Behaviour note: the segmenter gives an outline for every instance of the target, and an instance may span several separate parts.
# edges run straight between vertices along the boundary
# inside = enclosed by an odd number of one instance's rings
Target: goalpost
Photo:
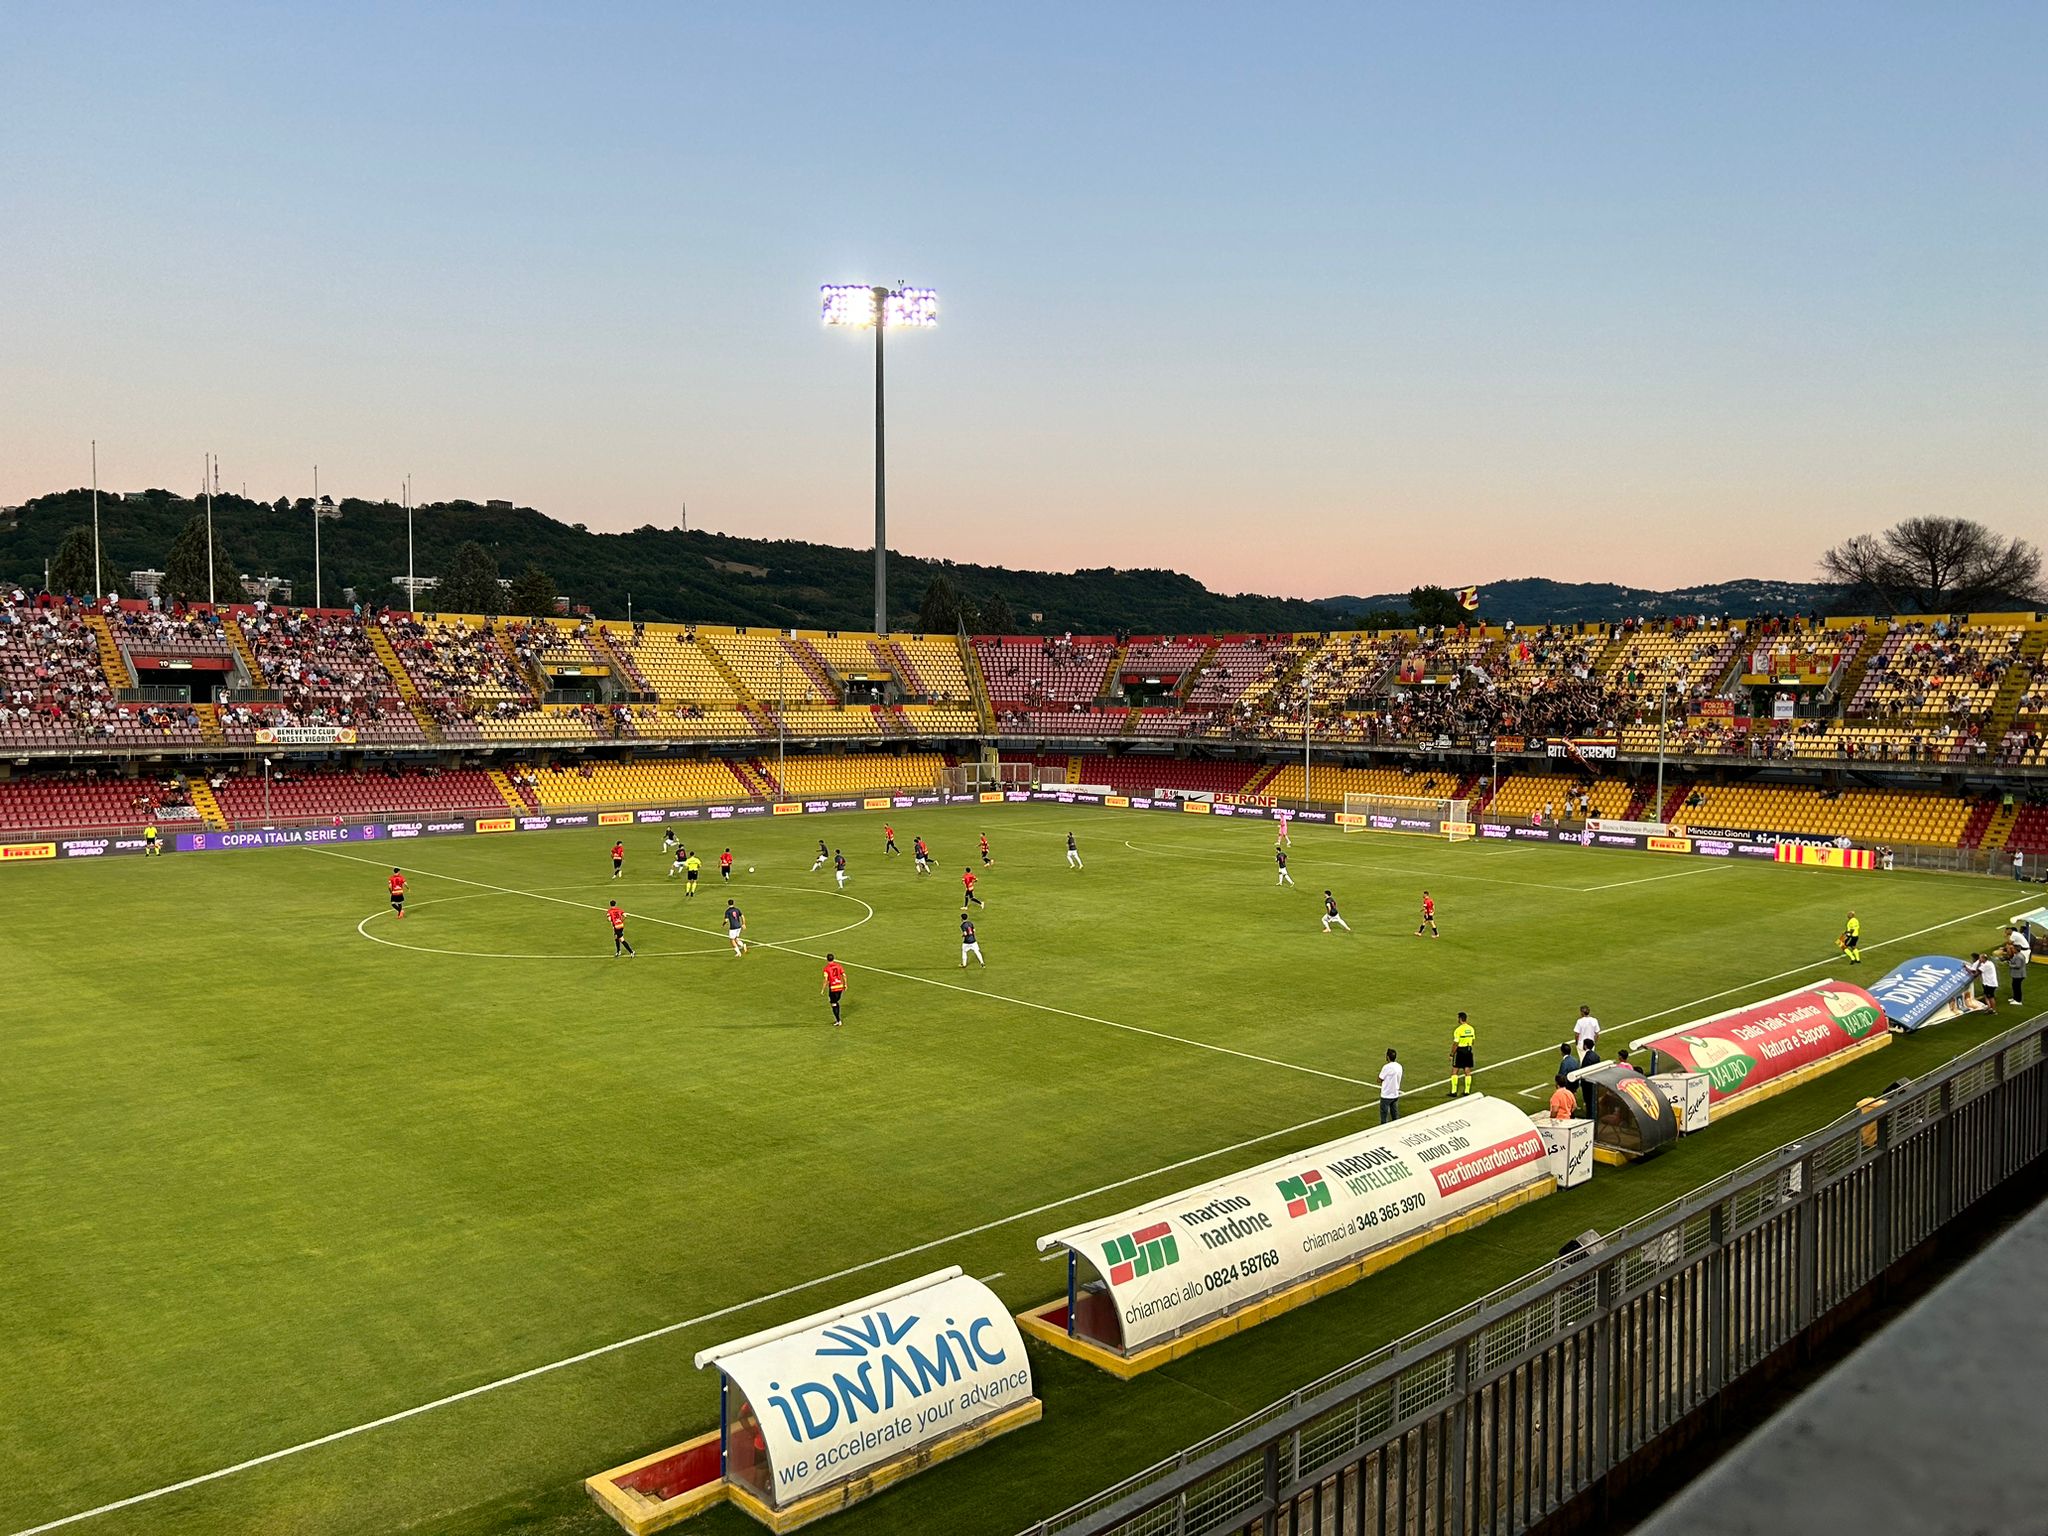
[[[1065,782],[1065,768],[1045,768],[1033,763],[1018,761],[1003,761],[995,763],[980,762],[944,767],[940,787],[953,794],[968,794],[1006,789],[1034,789],[1048,782]]]
[[[1394,796],[1346,791],[1339,825],[1345,833],[1372,831],[1446,838],[1449,842],[1471,839],[1475,830],[1469,816],[1469,802],[1463,798]]]

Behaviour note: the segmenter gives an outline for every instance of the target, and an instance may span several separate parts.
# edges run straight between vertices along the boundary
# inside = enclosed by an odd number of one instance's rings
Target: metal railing
[[[1874,1281],[1901,1257],[2048,1150],[2047,1015],[1989,1042],[1804,1140],[1767,1155],[1609,1236],[1587,1254],[1556,1262],[1301,1389],[1285,1400],[1025,1532],[1026,1536],[1513,1536],[1533,1528]]]

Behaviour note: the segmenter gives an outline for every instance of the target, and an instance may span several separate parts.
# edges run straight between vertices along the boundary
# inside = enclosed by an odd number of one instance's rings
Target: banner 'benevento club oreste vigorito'
[[[1274,1293],[1339,1268],[1515,1192],[1551,1188],[1546,1148],[1526,1112],[1502,1100],[1476,1095],[1283,1158],[1123,1214],[1042,1237],[1039,1249],[1066,1248],[1070,1255],[1068,1303],[1026,1314],[1032,1331],[1057,1343],[1056,1332],[1124,1357],[1250,1306]]]
[[[1885,1011],[1876,998],[1859,987],[1831,980],[1631,1042],[1631,1049],[1648,1048],[1688,1071],[1707,1076],[1711,1102],[1716,1106],[1756,1095],[1759,1091],[1836,1058],[1890,1041]]]

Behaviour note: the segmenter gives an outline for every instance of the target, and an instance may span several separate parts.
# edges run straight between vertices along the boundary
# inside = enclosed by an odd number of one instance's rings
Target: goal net
[[[1475,831],[1469,817],[1469,802],[1463,798],[1399,796],[1346,792],[1339,824],[1344,832],[1378,832],[1439,837],[1452,841],[1468,840]]]
[[[1029,762],[1005,761],[993,764],[978,762],[950,766],[943,770],[942,787],[953,794],[969,794],[1007,789],[1027,789],[1040,787],[1042,782],[1063,782],[1066,776],[1064,768],[1045,768]]]

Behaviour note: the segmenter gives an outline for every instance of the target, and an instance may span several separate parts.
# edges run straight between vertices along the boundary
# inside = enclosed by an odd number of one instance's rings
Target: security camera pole
[[[932,328],[937,324],[937,295],[933,290],[856,284],[852,285],[824,285],[821,289],[821,317],[826,326],[873,329],[875,340],[875,633],[888,634],[886,586],[886,499],[884,407],[884,334],[891,327]]]

